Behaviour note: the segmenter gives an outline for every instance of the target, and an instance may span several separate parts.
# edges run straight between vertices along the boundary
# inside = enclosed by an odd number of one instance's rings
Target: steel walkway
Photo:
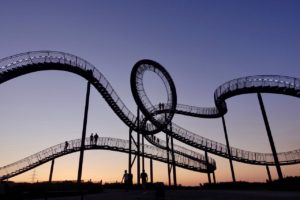
[[[88,62],[81,58],[67,53],[50,51],[34,51],[20,54],[1,59],[0,62],[0,83],[4,82],[22,75],[37,71],[48,70],[59,70],[68,71],[79,75],[90,81],[93,85],[101,94],[108,104],[118,116],[127,126],[136,131],[138,126],[137,121],[142,121],[143,119],[137,120],[136,116],[127,108],[116,92],[108,81],[98,69]],[[300,79],[291,77],[274,75],[266,75],[264,76],[251,76],[235,79],[227,82],[218,87],[214,94],[214,99],[216,107],[206,108],[177,104],[174,112],[180,114],[197,117],[212,118],[223,116],[227,111],[225,100],[233,96],[250,93],[272,93],[288,95],[300,98]],[[175,139],[199,149],[227,158],[229,157],[226,145],[220,143],[195,134],[173,123],[172,130],[169,128],[162,130],[167,134],[172,135]],[[271,153],[266,153],[252,152],[232,147],[230,147],[233,160],[246,163],[260,165],[274,165],[274,160]],[[300,163],[300,150],[298,149],[293,151],[278,153],[279,163],[282,165]],[[144,131],[152,131],[156,129],[156,126],[150,123],[145,123]],[[159,112],[158,105],[150,105],[149,109],[155,112]],[[149,68],[155,72],[155,68],[145,65],[144,68]],[[149,98],[145,95],[141,101],[145,101]],[[166,109],[165,112],[171,112]]]
[[[39,166],[47,162],[62,156],[80,151],[81,139],[74,140],[68,141],[69,146],[65,149],[65,142],[56,145],[43,150],[37,153],[20,160],[11,164],[1,167],[0,168],[0,181],[10,178]],[[128,140],[119,139],[106,137],[101,137],[97,139],[97,144],[91,144],[88,136],[85,140],[85,150],[107,150],[121,152],[125,153],[129,153],[129,144]],[[212,172],[216,169],[215,160],[210,160],[208,167],[207,167],[205,159],[199,158],[199,156],[191,157],[187,158],[184,154],[175,153],[175,162],[177,166],[190,170],[200,172]],[[154,146],[150,145],[144,145],[144,156],[162,162],[167,163],[167,152],[164,150]],[[133,144],[132,148],[131,153],[137,155],[137,148]]]

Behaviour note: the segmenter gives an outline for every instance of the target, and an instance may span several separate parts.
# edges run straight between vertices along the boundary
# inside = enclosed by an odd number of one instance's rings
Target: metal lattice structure
[[[68,147],[65,146],[65,142],[56,145],[43,150],[37,153],[20,160],[11,164],[4,166],[0,168],[0,181],[6,179],[10,178],[34,168],[54,159],[68,154],[80,151],[81,145],[81,139],[76,139],[74,140],[68,141]],[[129,153],[129,144],[128,140],[119,139],[106,137],[100,137],[96,144],[92,144],[89,138],[85,138],[85,150],[108,150],[126,153]],[[209,163],[208,168],[204,160],[198,156],[192,157],[191,155],[189,158],[183,155],[175,153],[175,162],[177,166],[187,169],[199,172],[211,172],[216,169],[215,162]],[[150,145],[144,145],[144,156],[162,162],[167,162],[167,153],[163,149]],[[134,147],[130,150],[132,154],[137,154],[137,149],[138,148]]]
[[[193,159],[197,158],[200,161],[198,162],[203,162],[204,164],[208,162],[208,163],[212,164],[209,166],[216,166],[216,164],[215,160],[209,157],[207,162],[207,159],[206,161],[205,155],[197,153],[197,152],[191,150],[178,145],[174,145],[174,152],[177,154],[182,155],[185,157],[187,157]],[[166,150],[166,141],[161,139],[158,140],[155,136],[151,135],[152,136],[145,136],[146,140],[155,146]]]
[[[109,82],[97,68],[85,60],[74,55],[61,52],[47,51],[37,51],[24,53],[8,57],[0,60],[0,83],[4,82],[22,75],[37,71],[48,70],[59,70],[68,71],[79,75],[90,81],[93,86],[99,91],[108,104],[121,120],[131,129],[136,131],[140,127],[137,123],[144,120],[151,120],[142,117],[138,121],[134,114],[129,110],[120,98]],[[148,105],[146,111],[151,112],[148,116],[164,113],[174,113],[197,117],[212,118],[223,116],[227,111],[225,100],[233,96],[249,93],[272,93],[288,95],[300,98],[300,79],[291,77],[272,75],[263,75],[261,76],[250,76],[236,79],[229,81],[218,87],[214,94],[214,99],[216,107],[208,108],[204,108],[178,104],[173,111],[173,104],[166,104],[164,110],[160,110],[157,105]],[[161,128],[165,133],[182,142],[197,148],[222,157],[230,158],[227,146],[218,142],[200,136],[172,123],[172,130],[163,124],[167,121],[162,118],[158,118],[156,123],[145,123],[142,132],[156,132],[158,123],[162,124]],[[266,153],[252,152],[232,147],[230,147],[233,160],[246,163],[260,165],[274,165],[274,159],[271,153]],[[300,163],[300,150],[298,149],[293,151],[278,153],[279,163],[282,165]],[[160,73],[156,71],[156,64],[151,63],[140,63],[141,67],[149,69],[153,68],[153,72]],[[143,89],[140,85],[134,85],[138,88]],[[148,98],[146,93],[142,98]],[[167,74],[161,73],[164,77]],[[146,102],[144,99],[140,102]],[[166,78],[167,82],[170,79]]]

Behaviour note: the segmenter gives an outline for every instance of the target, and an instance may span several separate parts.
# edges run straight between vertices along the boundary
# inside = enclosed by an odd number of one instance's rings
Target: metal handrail
[[[2,167],[0,167],[0,180],[4,180],[25,172],[31,169],[47,162],[58,157],[71,153],[75,152],[80,151],[81,145],[81,139],[72,140],[68,141],[67,140],[68,146],[65,145],[66,142],[61,143],[50,147],[30,156],[24,158],[18,161]],[[129,141],[121,139],[106,137],[99,137],[96,144],[91,142],[88,136],[85,140],[85,150],[100,149],[104,149],[121,152],[128,153],[130,148],[129,147]],[[175,153],[175,161],[176,165],[183,168],[201,172],[215,170],[215,168],[208,168],[204,162],[199,162],[194,159],[184,157],[180,154]],[[144,144],[144,156],[163,162],[167,162],[167,154],[164,150],[154,146],[150,145]],[[137,146],[132,146],[130,153],[137,154]]]
[[[83,73],[86,79],[91,71],[92,77],[88,78],[103,96],[111,107],[124,123],[134,130],[138,127],[136,117],[127,107],[112,87],[108,80],[104,76],[96,67],[85,60],[74,55],[62,52],[52,51],[34,51],[19,54],[1,59],[0,60],[0,83],[15,77],[13,76],[6,76],[6,74],[12,74],[16,71],[27,66],[39,66],[38,70],[43,70],[42,67],[46,64],[60,64],[62,67],[58,69],[69,71],[81,70],[81,72],[76,71],[75,73]],[[224,115],[227,111],[225,100],[230,97],[241,94],[263,92],[283,94],[300,97],[300,79],[291,77],[274,75],[261,75],[257,76],[249,76],[236,79],[227,82],[218,87],[215,91],[214,96],[216,107],[205,108],[185,105],[177,105],[175,112],[181,114],[198,117],[214,118]],[[217,142],[203,137],[189,131],[173,123],[173,130],[167,129],[164,131],[174,137],[174,138],[199,149],[227,158],[229,157],[226,145]],[[232,147],[230,147],[232,154],[233,160],[253,164],[274,164],[273,156],[269,153],[264,153],[252,152]],[[278,156],[280,164],[287,164],[300,163],[300,149],[279,153]],[[154,130],[155,126],[147,123],[145,127],[148,130]],[[15,76],[22,75],[22,73]]]

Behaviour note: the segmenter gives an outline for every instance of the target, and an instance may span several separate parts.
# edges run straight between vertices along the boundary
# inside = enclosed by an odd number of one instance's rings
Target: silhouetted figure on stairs
[[[66,141],[65,140],[65,145],[64,150],[66,151],[69,145],[70,144]]]

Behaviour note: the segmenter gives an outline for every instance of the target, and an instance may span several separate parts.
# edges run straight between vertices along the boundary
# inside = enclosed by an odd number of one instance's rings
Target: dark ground
[[[83,199],[86,200],[148,200],[154,200],[158,199],[171,200],[192,200],[196,199],[207,200],[231,200],[235,199],[240,200],[280,200],[284,199],[289,200],[300,200],[300,192],[272,191],[265,191],[261,190],[257,191],[250,191],[232,190],[228,191],[220,190],[167,190],[165,193],[165,198],[156,198],[155,191],[147,191],[137,190],[126,192],[125,190],[115,189],[109,189],[97,194],[85,195]],[[64,199],[69,200],[79,200],[82,198],[79,196],[75,196],[71,197],[64,197],[48,198],[48,200],[62,200]],[[43,200],[42,198],[38,200]]]
[[[166,186],[162,183],[148,184],[144,190],[141,186],[133,185],[128,192],[125,189],[125,185],[120,183],[106,183],[102,186],[102,182],[97,183],[87,182],[78,185],[76,182],[68,181],[47,183],[49,182],[35,183],[20,183],[6,182],[0,183],[0,200],[26,199],[53,200],[99,200],[97,199],[106,200],[189,200],[193,199],[214,200],[229,200],[233,199],[244,200],[264,200],[283,199],[300,200],[300,177],[289,177],[284,179],[266,183],[233,182],[228,182],[213,184],[205,184],[201,186],[195,187],[178,186],[176,189]],[[79,195],[83,193],[83,197]]]

